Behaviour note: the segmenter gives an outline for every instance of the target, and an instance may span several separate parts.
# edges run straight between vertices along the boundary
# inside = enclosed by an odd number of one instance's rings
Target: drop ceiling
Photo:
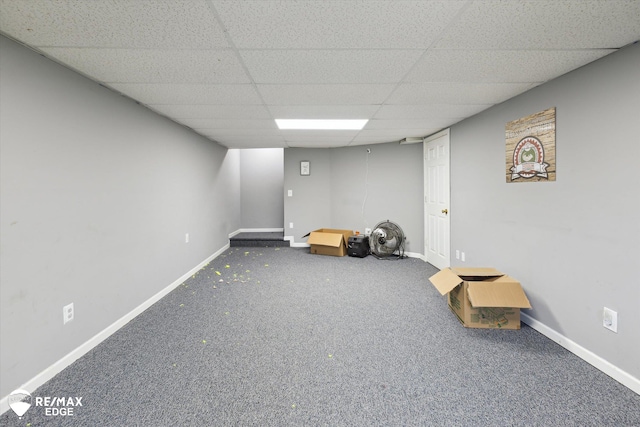
[[[0,32],[68,67],[229,148],[318,147],[341,147],[393,142],[408,137],[425,137],[640,39],[640,0],[433,1],[363,0],[348,1],[84,0],[0,0]],[[369,119],[363,130],[279,130],[273,119]]]

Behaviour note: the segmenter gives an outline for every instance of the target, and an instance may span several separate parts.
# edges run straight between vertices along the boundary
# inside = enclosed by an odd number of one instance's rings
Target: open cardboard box
[[[347,253],[347,243],[350,236],[355,235],[352,230],[322,228],[311,232],[302,237],[308,237],[307,243],[310,244],[310,251],[312,254],[316,254],[336,256],[345,256]]]
[[[472,268],[454,267],[444,269],[430,277],[430,281],[442,295],[448,294],[448,303],[449,307],[465,327],[478,328],[520,329],[520,308],[532,308],[520,283],[515,279],[492,268]]]

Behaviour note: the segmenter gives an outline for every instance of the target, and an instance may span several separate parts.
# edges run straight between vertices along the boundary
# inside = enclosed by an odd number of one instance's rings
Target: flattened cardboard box
[[[466,268],[456,267],[444,269],[432,276],[429,280],[442,295],[448,294],[448,306],[465,327],[476,328],[520,329],[520,308],[532,308],[520,283],[515,279],[492,268]]]
[[[352,230],[322,228],[311,232],[303,237],[308,237],[307,243],[310,244],[310,253],[315,254],[335,256],[345,256],[347,253],[347,243],[350,236],[355,235]]]

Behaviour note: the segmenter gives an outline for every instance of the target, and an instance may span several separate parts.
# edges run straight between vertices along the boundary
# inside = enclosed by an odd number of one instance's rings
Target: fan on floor
[[[396,224],[388,220],[379,223],[374,227],[369,240],[371,253],[379,259],[384,259],[392,257],[397,258],[405,258],[404,251],[404,243],[405,237],[401,228]]]

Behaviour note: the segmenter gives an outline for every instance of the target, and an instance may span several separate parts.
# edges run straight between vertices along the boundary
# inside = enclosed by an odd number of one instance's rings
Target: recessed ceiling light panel
[[[368,121],[369,120],[334,120],[312,119],[274,119],[279,129],[317,130],[361,130]]]

